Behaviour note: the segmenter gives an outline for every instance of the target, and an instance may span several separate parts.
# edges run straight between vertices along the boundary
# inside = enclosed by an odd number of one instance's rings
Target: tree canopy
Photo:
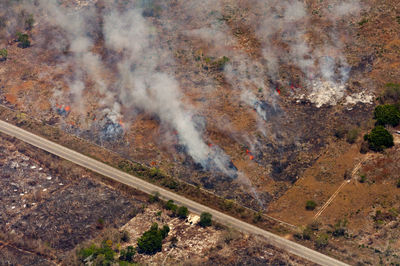
[[[369,147],[372,150],[377,151],[381,151],[387,148],[394,146],[393,137],[391,133],[386,130],[383,126],[379,125],[380,126],[377,126],[373,129],[372,130],[370,134],[365,135],[364,139],[368,141]]]
[[[400,112],[396,107],[396,106],[388,104],[384,104],[386,105],[380,105],[376,107],[374,113],[374,117],[377,121],[378,126],[379,125],[388,125],[397,126],[400,122]]]

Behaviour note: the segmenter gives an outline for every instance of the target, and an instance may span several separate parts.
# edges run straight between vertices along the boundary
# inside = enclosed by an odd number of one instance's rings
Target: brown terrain
[[[259,1],[220,1],[221,7],[188,1],[175,0],[166,3],[144,5],[143,16],[157,35],[160,50],[168,50],[173,59],[165,58],[158,70],[173,73],[183,94],[182,100],[196,111],[191,119],[200,127],[206,145],[223,149],[239,173],[239,177],[233,178],[217,169],[203,167],[189,155],[175,128],[161,119],[159,115],[137,108],[122,107],[120,121],[110,121],[101,109],[102,94],[96,88],[96,81],[86,73],[83,78],[85,89],[79,102],[69,93],[75,66],[70,61],[72,54],[63,30],[47,21],[41,10],[37,11],[33,28],[26,30],[22,24],[28,14],[21,5],[10,6],[10,12],[20,19],[11,31],[2,28],[1,48],[7,48],[8,59],[0,62],[0,99],[2,104],[45,125],[50,125],[113,151],[125,158],[162,171],[176,178],[296,226],[299,232],[310,229],[310,239],[304,239],[293,231],[288,237],[352,264],[395,264],[400,262],[399,201],[399,136],[395,136],[396,146],[381,153],[360,154],[362,136],[373,127],[373,109],[386,84],[400,82],[400,10],[397,2],[389,0],[360,0],[360,13],[343,18],[337,18],[325,11],[339,1],[302,0],[310,17],[306,35],[312,49],[316,49],[331,41],[333,28],[340,43],[324,55],[333,58],[343,57],[347,61],[349,75],[344,91],[354,98],[371,96],[370,100],[347,104],[345,96],[332,104],[317,105],[316,99],[308,96],[312,87],[301,67],[281,59],[276,76],[265,72],[267,58],[263,58],[266,39],[259,31],[268,8],[264,10]],[[60,260],[77,245],[88,239],[104,237],[96,226],[98,219],[104,219],[106,227],[117,227],[131,232],[133,241],[156,220],[170,224],[172,235],[179,233],[182,241],[176,248],[169,248],[170,238],[166,238],[163,251],[151,257],[139,256],[138,261],[158,264],[163,262],[173,264],[179,261],[196,264],[210,263],[251,264],[274,263],[302,264],[285,253],[279,257],[271,246],[262,248],[252,236],[240,236],[231,241],[221,241],[226,233],[215,228],[203,229],[169,217],[166,213],[156,216],[158,206],[151,206],[130,221],[129,211],[144,203],[143,195],[133,197],[99,182],[82,169],[56,173],[59,165],[44,165],[57,159],[46,160],[25,155],[8,140],[3,140],[2,185],[3,197],[0,225],[5,234],[0,245],[3,256],[17,257],[22,254],[21,260],[42,264]],[[99,27],[95,26],[91,35],[95,42],[92,51],[104,60],[106,67],[97,69],[112,90],[118,77],[116,63],[124,55],[104,48],[104,40]],[[283,56],[290,52],[291,31],[283,29],[273,33],[271,50]],[[70,1],[62,1],[63,5],[84,9],[87,4],[94,3],[97,14],[94,24],[100,26],[101,14],[107,11],[106,1]],[[356,129],[357,135],[353,144],[333,136],[338,128]],[[15,40],[16,30],[29,33],[32,46],[23,50]],[[232,78],[217,62],[224,56],[230,59],[228,65],[236,71]],[[243,86],[258,99],[250,104],[241,100]],[[306,200],[313,200],[318,204],[314,211],[305,210]],[[318,246],[317,241],[325,235],[329,236],[328,246]],[[217,27],[217,32],[209,30],[203,35],[194,30]],[[85,206],[66,204],[66,200],[85,202]],[[345,230],[344,236],[332,234],[339,227]],[[260,117],[257,108],[261,108],[267,119]],[[72,208],[69,215],[62,216],[66,208]],[[263,80],[261,86],[257,81],[260,75]],[[38,252],[32,245],[44,248]],[[250,70],[242,72],[240,65]],[[199,240],[197,234],[207,236]],[[28,244],[20,242],[26,237]],[[253,262],[251,257],[261,258]],[[276,17],[283,16],[277,11]]]
[[[192,214],[185,220],[174,217],[158,203],[148,204],[148,196],[132,190],[122,192],[109,184],[101,182],[97,176],[78,167],[71,167],[71,164],[14,139],[2,135],[0,140],[2,176],[1,181],[2,193],[1,197],[0,238],[0,263],[8,265],[71,265],[79,262],[76,254],[82,247],[105,240],[111,240],[122,249],[129,245],[136,246],[137,238],[155,222],[162,224],[168,224],[171,230],[168,237],[164,242],[162,251],[153,256],[138,254],[134,260],[141,263],[159,264],[163,263],[172,264],[179,262],[191,265],[222,263],[229,261],[230,264],[267,264],[265,263],[312,265],[308,262],[268,245],[263,239],[253,236],[245,235],[231,229],[219,226],[204,228],[197,225],[199,217]],[[130,241],[122,242],[119,235],[124,231],[128,232]],[[174,237],[177,241],[171,242]]]

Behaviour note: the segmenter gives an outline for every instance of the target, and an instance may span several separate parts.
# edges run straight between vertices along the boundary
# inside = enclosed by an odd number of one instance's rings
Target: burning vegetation
[[[341,124],[362,125],[365,113],[371,111],[374,92],[382,84],[371,72],[377,56],[368,45],[371,40],[360,31],[369,23],[359,24],[373,7],[368,2],[354,1],[332,1],[328,3],[317,1],[196,1],[72,1],[26,0],[1,2],[0,25],[1,46],[6,50],[0,63],[0,71],[2,103],[25,112],[48,123],[117,152],[126,158],[158,168],[185,181],[257,209],[266,209],[270,201],[281,196],[319,156],[330,140],[334,128]]]

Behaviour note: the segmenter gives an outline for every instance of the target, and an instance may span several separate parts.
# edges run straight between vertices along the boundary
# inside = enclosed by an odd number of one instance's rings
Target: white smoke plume
[[[171,58],[168,52],[159,47],[157,37],[143,17],[140,9],[133,9],[123,12],[113,11],[104,17],[104,29],[105,43],[107,47],[122,54],[122,60],[118,63],[120,100],[125,107],[132,108],[137,108],[160,117],[161,121],[170,125],[178,132],[179,140],[187,149],[188,154],[196,161],[207,167],[211,163],[218,169],[231,176],[236,173],[229,168],[230,159],[220,150],[211,149],[203,140],[200,132],[194,123],[192,117],[195,113],[183,101],[183,97],[180,91],[178,83],[173,76],[162,70],[171,63]]]
[[[69,52],[71,56],[64,58],[66,62],[73,66],[73,76],[68,78],[67,82],[70,88],[70,92],[76,113],[85,114],[85,102],[84,98],[85,82],[88,76],[91,80],[95,82],[95,89],[102,95],[102,99],[100,103],[103,108],[112,107],[118,107],[111,110],[109,118],[115,123],[120,119],[119,108],[114,102],[115,95],[108,89],[109,85],[103,77],[103,75],[106,71],[104,64],[98,54],[92,52],[95,40],[90,37],[89,33],[93,31],[92,24],[89,20],[95,16],[95,12],[94,7],[75,10],[71,10],[62,6],[58,2],[49,0],[39,0],[39,7],[43,13],[46,22],[58,27],[62,29],[63,35],[68,42],[69,48]]]

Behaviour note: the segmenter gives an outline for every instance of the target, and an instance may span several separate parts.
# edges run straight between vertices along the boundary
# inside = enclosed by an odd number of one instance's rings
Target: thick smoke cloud
[[[68,79],[70,96],[76,108],[84,113],[84,100],[85,82],[88,78],[95,82],[95,88],[102,97],[100,104],[107,117],[112,123],[104,121],[106,139],[117,131],[120,133],[121,128],[117,123],[123,117],[121,105],[126,110],[133,110],[138,109],[150,114],[158,116],[162,122],[168,125],[178,133],[179,142],[186,147],[187,153],[197,162],[207,169],[221,171],[232,177],[236,177],[236,170],[231,165],[229,157],[218,147],[209,147],[202,138],[201,131],[192,118],[195,114],[190,105],[184,102],[178,83],[172,74],[168,73],[173,65],[173,60],[167,49],[163,47],[157,36],[156,30],[144,18],[142,9],[134,7],[127,7],[122,11],[111,5],[102,19],[103,23],[102,32],[106,49],[118,55],[117,69],[118,81],[111,84],[102,78],[107,69],[106,64],[98,54],[92,52],[96,41],[92,38],[90,33],[99,29],[93,29],[93,21],[97,15],[93,6],[77,10],[69,9],[49,0],[41,0],[39,7],[44,14],[46,22],[61,28],[69,44],[70,57],[64,59],[74,66],[74,75]]]
[[[180,91],[178,83],[172,75],[162,71],[172,60],[169,54],[158,45],[159,41],[156,35],[151,31],[150,27],[143,17],[140,8],[123,12],[113,11],[104,17],[104,29],[105,43],[107,47],[121,53],[123,59],[118,63],[119,77],[118,91],[120,92],[120,100],[125,107],[132,108],[139,108],[149,113],[159,116],[162,121],[170,125],[178,132],[179,140],[187,149],[188,154],[196,161],[207,167],[212,164],[218,169],[232,176],[236,173],[229,168],[229,158],[220,150],[210,149],[203,140],[200,133],[192,119],[194,112],[184,104],[183,97]]]

